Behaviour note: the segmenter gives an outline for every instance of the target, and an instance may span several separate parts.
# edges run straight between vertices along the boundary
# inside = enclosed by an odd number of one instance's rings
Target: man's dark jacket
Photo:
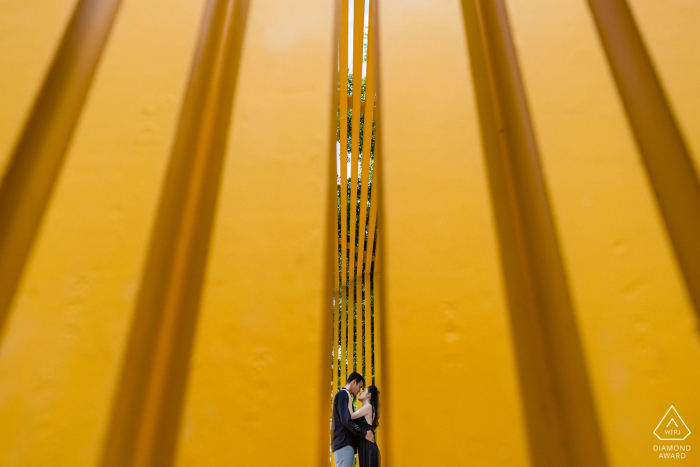
[[[341,390],[334,396],[332,423],[332,451],[334,452],[346,446],[352,446],[355,451],[357,450],[357,441],[356,436],[364,438],[367,431],[361,428],[351,419],[351,415],[348,408],[349,394],[346,390]]]

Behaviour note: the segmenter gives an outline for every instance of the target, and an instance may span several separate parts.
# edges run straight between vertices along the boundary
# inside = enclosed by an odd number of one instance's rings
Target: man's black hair
[[[345,385],[349,384],[354,381],[361,381],[364,388],[365,382],[365,380],[363,376],[356,372],[352,372],[348,377]]]

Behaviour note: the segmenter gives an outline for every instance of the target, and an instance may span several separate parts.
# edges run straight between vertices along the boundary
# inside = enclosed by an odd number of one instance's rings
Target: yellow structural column
[[[454,1],[416,2],[385,0],[378,3],[378,135],[380,174],[380,248],[382,272],[378,289],[381,299],[381,386],[384,410],[379,435],[383,440],[382,460],[388,466],[427,465],[454,465],[456,456],[465,456],[464,464],[526,466],[529,462],[511,335],[504,297],[477,116],[460,2]]]
[[[342,310],[340,306],[340,293],[339,260],[338,256],[339,250],[339,245],[335,242],[333,251],[334,255],[333,260],[334,265],[333,274],[334,278],[333,299],[333,328],[331,340],[332,342],[332,354],[333,358],[332,371],[332,387],[334,391],[338,391],[341,386],[341,375],[340,371],[341,359],[341,353],[339,350],[340,333],[342,328],[340,325],[340,319],[342,316]],[[337,224],[333,239],[337,238]],[[337,193],[333,192],[334,197],[337,197]]]
[[[352,120],[351,139],[351,164],[350,187],[350,217],[349,274],[350,280],[348,288],[349,292],[349,314],[352,324],[349,331],[355,334],[355,338],[350,338],[354,348],[348,352],[352,360],[355,352],[353,370],[361,372],[363,347],[362,342],[362,318],[361,295],[355,295],[359,278],[361,282],[361,269],[362,253],[357,250],[356,246],[358,234],[356,229],[358,192],[357,191],[359,163],[359,151],[361,103],[362,70],[364,19],[365,0],[354,0],[353,27],[353,54],[352,58],[353,68]],[[354,271],[359,266],[359,273]],[[355,254],[359,255],[356,262]]]
[[[0,465],[93,467],[99,464],[144,263],[171,145],[176,135],[178,115],[188,77],[204,4],[203,0],[175,5],[162,0],[124,0],[105,46],[53,192],[10,309],[0,345],[0,384],[4,399],[0,407]],[[26,38],[44,38],[48,31],[56,39],[55,23],[66,15],[43,2],[42,8],[50,8],[53,13],[40,14],[41,22],[26,23]],[[24,72],[36,73],[34,60],[27,60],[27,69],[19,65],[2,73],[24,81]],[[24,16],[24,8],[37,15],[34,1],[14,5],[18,16]],[[27,53],[33,53],[35,45],[27,45]]]
[[[364,283],[365,296],[364,301],[364,316],[360,305],[360,320],[364,320],[364,343],[365,375],[369,385],[372,375],[372,348],[371,309],[370,298],[371,290],[368,278],[371,271],[372,261],[372,251],[370,247],[365,254],[365,247],[369,245],[365,232],[367,225],[369,176],[371,160],[373,122],[374,118],[374,103],[375,89],[373,47],[373,21],[372,6],[370,2],[368,27],[367,50],[366,83],[364,112],[364,122],[362,152],[362,171],[360,197],[360,210],[358,244],[358,267],[356,288],[358,299],[362,305],[362,288]],[[367,235],[374,237],[374,231],[370,230]],[[363,282],[363,264],[365,269]]]
[[[349,340],[348,333],[349,320],[348,315],[348,294],[347,279],[348,241],[347,237],[348,231],[347,211],[348,207],[347,196],[347,155],[348,133],[348,56],[349,0],[339,0],[341,4],[339,35],[339,103],[339,115],[338,120],[339,130],[339,150],[338,161],[340,168],[339,188],[340,206],[340,244],[341,252],[340,283],[341,309],[340,313],[341,325],[341,387],[345,384],[349,369],[352,365],[352,358],[348,359]]]
[[[11,155],[12,147],[20,133],[35,97],[50,66],[56,50],[79,0],[64,0],[47,3],[42,0],[29,0],[21,2],[23,7],[19,8],[7,1],[0,6],[0,69],[5,70],[0,76],[0,102],[4,102],[0,109],[0,175]]]
[[[380,392],[380,417],[378,420],[379,425],[376,431],[376,441],[381,453],[385,453],[383,458],[388,464],[388,452],[385,432],[386,434],[387,419],[385,405],[386,394],[382,373],[382,333],[381,322],[383,318],[380,308],[381,292],[376,285],[381,282],[381,263],[375,261],[374,273],[374,302],[372,308],[374,315],[374,324],[373,328],[374,334],[374,340],[373,344],[374,352],[374,378],[371,384],[374,384]]]
[[[628,4],[648,53],[658,75],[696,167],[700,172],[700,94],[697,90],[697,73],[700,68],[700,56],[697,52],[697,45],[700,41],[700,3],[691,1],[679,3],[672,8],[652,0],[628,0]]]
[[[5,160],[7,164],[0,185],[0,328],[5,321],[28,257],[45,213],[47,204],[52,194],[98,65],[122,0],[111,0],[104,2],[86,0],[77,3],[67,24],[29,112],[25,115],[22,130],[16,137],[11,153],[0,160],[0,169]]]
[[[378,296],[379,290],[379,275],[376,257],[372,258],[372,253],[375,248],[375,243],[374,238],[376,230],[379,199],[378,194],[379,189],[378,172],[379,164],[375,162],[373,171],[373,177],[372,192],[370,196],[370,203],[367,248],[368,253],[366,270],[364,279],[366,294],[366,323],[367,329],[373,332],[372,338],[368,340],[366,347],[368,362],[372,363],[372,355],[374,354],[374,364],[370,366],[370,370],[368,370],[366,379],[368,384],[380,385],[379,376],[381,368],[380,361],[380,352],[381,338],[379,330],[380,326],[379,305]],[[374,320],[372,325],[372,314],[374,314]],[[375,161],[378,156],[375,150]],[[374,378],[372,378],[372,369],[374,372]],[[374,346],[374,353],[372,350]]]
[[[328,464],[330,418],[328,372],[331,362],[327,339],[331,330],[332,250],[336,231],[334,141],[337,48],[335,6],[331,1],[307,0],[286,3],[264,0],[250,3],[226,159],[204,288],[175,465],[319,466]]]
[[[695,389],[700,383],[699,372],[690,370],[700,365],[697,320],[641,158],[595,24],[586,2],[550,0],[525,1],[507,0],[507,5],[539,145],[543,171],[549,192],[587,365],[609,466],[656,465],[659,461],[651,446],[661,442],[651,433],[672,404],[684,420],[700,419]],[[682,108],[680,123],[685,125],[688,141],[697,142],[700,135],[687,102],[698,102],[700,93],[686,84],[688,70],[698,73],[697,62],[680,62],[672,58],[671,49],[656,50],[668,56],[655,62],[660,76],[669,78],[676,100],[670,104]],[[689,9],[667,5],[663,16],[676,18],[674,22],[685,24],[684,15],[690,11],[699,19],[697,7],[686,5]],[[680,49],[694,47],[679,40]],[[685,86],[685,93],[681,102],[678,92]],[[631,1],[641,7],[645,2]]]

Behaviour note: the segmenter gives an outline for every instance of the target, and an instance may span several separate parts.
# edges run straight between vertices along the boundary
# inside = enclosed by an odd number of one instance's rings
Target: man
[[[364,377],[355,371],[348,376],[345,387],[340,390],[334,397],[332,421],[332,449],[336,467],[352,467],[357,445],[356,436],[360,436],[367,439],[371,442],[375,442],[373,431],[368,431],[361,428],[351,419],[352,401],[352,396],[358,395],[361,391],[365,382]]]

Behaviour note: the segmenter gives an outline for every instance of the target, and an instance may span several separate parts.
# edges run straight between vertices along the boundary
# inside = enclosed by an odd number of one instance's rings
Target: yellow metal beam
[[[479,135],[479,122],[473,90],[460,2],[407,2],[400,0],[382,0],[378,5],[377,27],[378,131],[381,212],[380,226],[381,282],[375,286],[381,298],[381,371],[383,422],[378,434],[383,441],[382,460],[389,466],[420,465],[453,465],[456,447],[469,454],[469,464],[529,466],[526,434],[507,310],[505,303],[489,194]],[[425,390],[430,410],[416,410],[416,393],[404,389],[413,382]],[[415,430],[416,426],[432,427],[440,413],[439,429]]]
[[[358,314],[360,322],[364,323],[363,333],[365,342],[359,341],[360,346],[364,345],[364,357],[365,361],[364,372],[367,381],[371,381],[372,369],[372,353],[371,349],[372,337],[371,329],[370,284],[367,278],[371,265],[371,261],[365,262],[366,257],[372,258],[372,250],[365,251],[366,240],[365,229],[367,225],[367,212],[369,177],[371,158],[372,132],[374,117],[374,108],[372,104],[364,115],[364,124],[362,154],[362,173],[360,195],[360,205],[358,237],[357,295],[359,303]],[[373,51],[373,16],[371,12],[372,4],[370,3],[370,10],[368,26],[368,47],[366,73],[366,86],[365,95],[369,96],[370,102],[374,103],[375,88]],[[362,304],[363,267],[366,268],[364,284],[365,295],[364,310]],[[362,367],[362,359],[358,357],[358,366]],[[368,235],[374,235],[371,230]]]
[[[348,367],[352,365],[352,357],[348,358],[349,340],[348,327],[349,321],[348,316],[347,267],[348,249],[343,246],[348,242],[347,199],[347,172],[348,114],[348,58],[349,0],[339,0],[341,4],[341,17],[339,47],[339,128],[340,135],[339,150],[340,180],[340,193],[341,237],[342,241],[341,250],[341,321],[342,325],[341,334],[341,366],[342,370],[341,385],[344,385],[348,374]]]
[[[700,319],[700,236],[700,181],[689,152],[657,75],[626,0],[588,0],[604,48],[633,132],[662,216],[667,230],[696,313]]]
[[[384,383],[382,361],[383,361],[382,346],[384,339],[382,324],[383,317],[380,308],[382,291],[377,285],[383,282],[381,275],[381,263],[375,263],[375,268],[373,273],[374,291],[374,298],[371,304],[371,308],[374,315],[374,323],[373,327],[374,335],[373,343],[374,365],[374,378],[372,382],[380,392],[380,417],[377,422],[384,428],[386,419],[386,395]],[[376,441],[382,455],[382,459],[388,459],[387,453],[388,449],[385,441],[386,437],[386,429],[376,430]],[[377,251],[380,251],[378,245]],[[367,281],[369,284],[369,276]]]
[[[333,361],[332,368],[332,388],[336,391],[340,389],[341,380],[340,367],[341,363],[340,344],[340,320],[342,316],[342,310],[340,306],[340,292],[339,269],[339,258],[338,260],[339,249],[337,245],[333,245],[333,250],[334,254],[333,261],[334,266],[333,273],[334,277],[333,298],[333,333],[331,337]],[[334,190],[333,199],[337,201],[337,194]],[[334,214],[337,214],[337,207],[334,203]]]
[[[667,231],[696,313],[700,317],[700,181],[689,152],[633,17],[627,4],[627,0],[588,0],[611,69],[641,156]]]
[[[0,76],[0,100],[3,104],[0,108],[0,177],[4,171],[28,116],[31,112],[32,106],[50,68],[67,26],[70,22],[79,0],[58,0],[48,3],[43,0],[27,0],[21,2],[22,7],[18,8],[14,2],[3,2],[0,6],[0,51],[0,69],[5,70]]]
[[[248,8],[248,1],[210,0],[203,20],[186,96],[181,111],[177,138],[174,145],[161,199],[134,319],[102,465],[108,467],[128,465],[138,467],[171,465],[174,455],[183,397],[204,275],[204,271],[221,176]]]
[[[566,278],[552,218],[550,204],[539,162],[539,151],[525,95],[505,4],[499,0],[493,2],[465,0],[463,6],[471,66],[477,100],[483,144],[495,214],[503,271],[515,345],[532,459],[535,464],[572,465],[606,465],[606,459]]]
[[[93,467],[99,464],[108,427],[145,258],[170,150],[176,137],[177,121],[192,60],[204,1],[171,5],[161,0],[124,0],[90,87],[65,156],[65,161],[27,263],[8,319],[0,355],[0,378],[4,400],[0,407],[0,465]],[[28,29],[25,34],[42,38],[43,31]],[[42,14],[41,18],[49,28],[55,19]],[[23,73],[16,69],[15,79],[22,79]],[[26,2],[14,5],[21,12]]]
[[[373,378],[371,370],[367,372],[366,381],[380,387],[379,374],[381,369],[379,349],[381,338],[379,331],[378,277],[376,257],[372,256],[366,263],[364,279],[365,287],[365,325],[370,338],[366,344],[368,365],[372,363],[372,357],[374,357],[374,365],[369,367],[375,371]],[[370,206],[367,245],[367,251],[370,255],[376,246],[374,241],[379,201],[378,198],[379,184],[378,171],[379,165],[376,161],[378,160],[378,153],[375,148],[372,189],[370,196]],[[374,30],[373,25],[372,15],[370,19],[370,31]],[[372,48],[368,55],[373,56]],[[374,314],[374,320],[372,323],[372,314]],[[374,34],[370,32],[370,37]]]
[[[336,181],[331,174],[335,167],[335,136],[334,101],[337,55],[335,7],[331,2],[312,0],[282,3],[274,0],[251,1],[230,135],[202,302],[175,466],[208,465],[284,465],[315,466],[328,465],[329,419],[329,371],[331,360],[327,342],[331,329],[332,245],[336,237],[337,212],[329,210]],[[278,437],[274,448],[268,443],[271,433],[287,433],[291,425],[303,427],[305,443],[296,436]]]
[[[71,140],[103,50],[122,0],[82,0],[77,4],[39,91],[13,149],[0,184],[0,335],[25,264],[62,166],[68,146]]]
[[[653,443],[656,438],[651,433],[672,403],[684,419],[700,416],[692,388],[700,384],[699,374],[686,369],[700,365],[697,321],[658,208],[653,190],[648,180],[594,20],[585,2],[550,0],[524,1],[512,0],[507,3],[527,95],[539,144],[543,175],[546,180],[577,321],[609,464],[614,465],[656,465],[659,457],[638,448],[645,443]],[[687,63],[673,73],[687,73]],[[668,7],[678,15],[685,9]],[[544,72],[544,65],[558,63]]]
[[[365,113],[366,104],[365,100],[361,100],[360,108],[360,112],[363,114]],[[352,95],[348,95],[347,97],[348,103],[348,107],[352,108],[353,97]]]
[[[351,136],[350,214],[349,222],[350,234],[349,262],[348,309],[350,323],[349,334],[350,345],[349,349],[350,365],[355,372],[361,365],[362,359],[362,342],[361,297],[355,297],[355,290],[358,277],[356,270],[357,265],[355,259],[357,235],[356,231],[357,213],[357,196],[360,128],[362,69],[364,26],[364,14],[365,0],[354,0],[353,31],[353,89],[352,112],[353,118]],[[358,308],[356,302],[361,304]]]
[[[700,67],[700,56],[697,52],[697,45],[700,40],[700,3],[690,2],[675,3],[672,7],[654,0],[628,0],[627,2],[652,65],[661,83],[665,96],[669,103],[691,157],[693,159],[696,171],[700,172],[700,95],[697,91],[697,71]]]

